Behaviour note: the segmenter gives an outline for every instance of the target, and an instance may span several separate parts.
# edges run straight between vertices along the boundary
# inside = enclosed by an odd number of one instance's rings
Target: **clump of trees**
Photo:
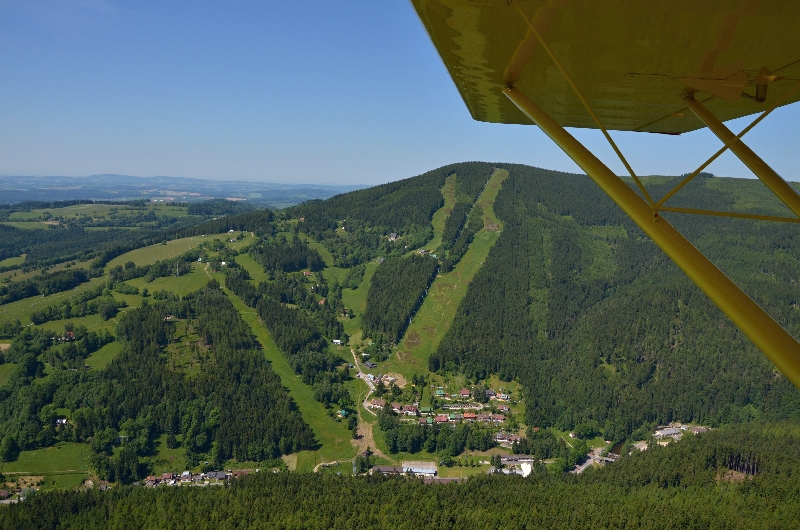
[[[72,269],[48,273],[44,272],[33,277],[13,283],[0,285],[0,305],[39,295],[45,296],[68,290],[88,281],[90,277],[88,272],[83,269]]]
[[[362,319],[362,326],[365,336],[374,337],[381,334],[387,342],[398,343],[408,327],[410,320],[420,307],[430,285],[435,278],[438,268],[438,261],[426,255],[413,255],[407,258],[396,258],[387,260],[379,266],[373,276],[367,296],[366,309]]]
[[[116,301],[102,284],[94,288],[78,294],[66,300],[32,311],[30,317],[32,322],[37,325],[54,320],[76,318],[99,313],[105,321],[116,316],[119,309],[127,306],[126,301]]]
[[[252,247],[250,253],[254,260],[263,266],[265,270],[273,271],[292,272],[307,269],[311,271],[321,270],[324,266],[324,262],[318,252],[310,247],[306,242],[297,237],[286,237],[280,235],[264,239]]]

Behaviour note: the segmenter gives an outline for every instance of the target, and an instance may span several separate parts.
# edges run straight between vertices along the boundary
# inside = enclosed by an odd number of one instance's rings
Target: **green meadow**
[[[122,349],[122,345],[118,342],[115,341],[104,346],[92,354],[85,360],[85,364],[95,370],[102,370],[107,366]]]
[[[257,284],[263,281],[267,281],[269,278],[268,274],[264,271],[263,266],[255,261],[249,254],[241,254],[235,257],[235,262],[246,270],[250,276],[252,283]]]
[[[344,306],[352,310],[354,314],[353,319],[342,320],[346,333],[350,336],[351,340],[359,340],[361,336],[360,317],[364,312],[366,308],[366,299],[372,278],[379,264],[373,261],[367,264],[363,280],[357,289],[342,289],[342,299]]]
[[[441,190],[444,200],[444,205],[438,210],[434,214],[431,222],[433,227],[434,235],[430,242],[425,246],[435,251],[441,244],[443,230],[447,219],[456,203],[456,173],[446,179],[445,184]]]
[[[143,289],[147,289],[149,293],[161,290],[165,290],[180,296],[188,294],[201,288],[207,284],[209,280],[208,276],[204,271],[207,264],[199,263],[193,263],[191,272],[177,277],[173,276],[158,278],[149,283],[143,278],[137,278],[125,281],[125,283],[138,288],[141,293]]]
[[[14,257],[7,258],[0,261],[0,267],[8,267],[22,265],[26,259],[26,255],[24,253],[23,255]]]
[[[0,364],[0,387],[4,386],[9,380],[14,371],[18,365],[11,363]]]
[[[0,223],[9,226],[20,229],[27,230],[43,229],[47,229],[50,225],[47,223],[36,221],[8,221]]]
[[[45,475],[49,473],[62,473],[67,471],[78,472],[88,472],[90,468],[90,458],[92,453],[88,444],[63,442],[51,447],[21,452],[16,461],[0,464],[2,474],[14,474]]]
[[[118,265],[123,265],[130,260],[137,265],[148,265],[158,261],[173,258],[197,246],[203,242],[213,240],[212,236],[207,235],[205,236],[195,236],[167,241],[166,244],[158,244],[145,247],[128,252],[110,261],[106,267],[106,271]]]

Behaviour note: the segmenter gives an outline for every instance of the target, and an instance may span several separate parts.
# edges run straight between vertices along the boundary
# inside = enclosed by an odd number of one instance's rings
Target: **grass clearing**
[[[187,469],[185,457],[185,448],[179,443],[178,447],[171,449],[166,446],[167,434],[162,434],[154,443],[157,454],[149,459],[152,465],[152,473],[157,476],[164,473],[175,472],[181,472]],[[183,435],[181,434],[175,436],[179,442],[182,441]]]
[[[0,387],[4,386],[10,379],[15,370],[18,365],[13,363],[5,363],[0,365]]]
[[[88,444],[63,442],[51,447],[21,452],[16,461],[2,464],[2,474],[38,474],[45,475],[50,473],[67,472],[79,473],[90,471],[90,457],[92,453]]]
[[[334,420],[323,405],[315,400],[313,390],[296,375],[285,357],[279,350],[253,309],[248,307],[235,295],[226,289],[228,296],[245,321],[249,324],[258,341],[262,344],[265,357],[270,361],[272,368],[280,378],[282,383],[302,414],[303,418],[311,427],[321,447],[315,451],[303,451],[298,454],[297,463],[297,471],[311,471],[316,464],[337,460],[349,460],[355,456],[355,450],[351,443],[352,436],[345,423]]]
[[[443,230],[447,219],[456,203],[456,174],[448,176],[441,190],[444,200],[444,205],[434,213],[431,223],[433,227],[434,235],[431,241],[426,244],[426,248],[430,248],[434,252],[441,244]]]
[[[115,258],[106,265],[106,271],[118,265],[123,265],[130,260],[137,265],[149,265],[157,261],[173,258],[197,246],[203,242],[212,240],[214,235],[207,235],[205,236],[195,236],[167,241],[166,244],[157,244],[133,250]]]
[[[23,264],[26,258],[26,254],[22,254],[21,256],[12,257],[0,260],[0,267],[18,266]]]
[[[379,264],[374,261],[366,264],[364,276],[361,283],[357,289],[342,289],[342,301],[344,306],[352,310],[354,314],[353,319],[342,320],[346,332],[351,338],[351,342],[355,334],[361,335],[361,322],[360,317],[364,314],[366,307],[366,300],[368,291],[371,284],[371,280]]]
[[[160,290],[165,290],[181,296],[191,293],[205,286],[208,282],[209,278],[204,272],[205,264],[197,263],[193,263],[191,272],[178,277],[173,276],[158,278],[148,284],[144,278],[138,278],[125,281],[130,285],[138,288],[141,293],[144,288],[150,293]]]
[[[253,283],[257,285],[260,282],[269,280],[269,275],[264,270],[262,265],[258,263],[248,254],[241,254],[235,257],[236,263],[246,270],[250,276]]]
[[[25,230],[46,229],[52,225],[47,223],[35,221],[10,221],[8,222],[2,222],[2,224],[16,228]]]
[[[92,354],[85,360],[85,364],[95,370],[102,370],[120,353],[122,346],[120,342],[115,341],[104,346]]]
[[[88,473],[79,473],[77,474],[68,474],[48,475],[44,477],[44,484],[39,488],[43,491],[52,490],[73,490],[79,487],[84,481],[88,477]]]
[[[414,317],[397,349],[397,353],[379,367],[382,372],[398,372],[409,380],[414,373],[427,373],[429,357],[439,344],[451,325],[461,301],[467,293],[468,286],[485,261],[492,247],[500,236],[502,225],[494,213],[493,204],[508,174],[505,170],[496,170],[476,202],[483,208],[484,227],[476,234],[466,254],[451,272],[438,276],[432,285],[420,309]]]

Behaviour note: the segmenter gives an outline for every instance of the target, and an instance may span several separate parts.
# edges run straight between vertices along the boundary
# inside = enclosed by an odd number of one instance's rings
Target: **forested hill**
[[[564,174],[518,165],[505,165],[510,174],[493,207],[506,227],[481,270],[475,277],[449,331],[429,361],[431,371],[460,371],[479,380],[492,373],[524,382],[528,425],[571,429],[583,423],[613,441],[627,436],[639,425],[677,420],[716,423],[743,421],[763,415],[782,417],[798,415],[800,394],[732,324],[586,176]],[[800,335],[798,268],[800,252],[796,225],[675,214],[665,216],[779,321],[796,336]],[[675,205],[720,210],[778,212],[782,206],[765,201],[755,192],[761,183],[701,175],[675,197]],[[645,179],[654,197],[661,197],[679,179],[662,177]]]
[[[467,231],[466,215],[494,168],[505,168],[510,174],[493,206],[504,230],[477,275],[472,280],[450,328],[429,359],[429,370],[441,373],[461,373],[478,382],[493,374],[522,382],[525,388],[527,425],[570,430],[582,424],[612,440],[624,439],[640,426],[681,420],[716,424],[742,421],[762,416],[783,418],[800,414],[800,394],[648,238],[587,177],[512,164],[463,163],[446,166],[417,177],[294,207],[287,216],[304,219],[296,228],[328,247],[337,266],[350,267],[377,257],[398,255],[428,243],[432,214],[443,204],[441,191],[447,177],[455,174],[458,188],[439,247],[440,274],[448,272],[456,238]],[[664,217],[678,228],[796,337],[800,335],[800,267],[797,225],[771,222],[665,213]],[[718,178],[702,173],[670,200],[670,206],[784,215],[786,209],[755,180]],[[653,197],[662,197],[679,181],[679,177],[646,177],[645,182]],[[379,267],[373,281],[401,285],[400,278],[385,278],[390,262]],[[377,327],[361,319],[365,333]],[[390,307],[379,314],[392,315]]]
[[[415,177],[345,194],[335,196],[325,201],[310,201],[286,210],[289,217],[302,218],[303,222],[298,225],[298,231],[321,241],[331,250],[337,266],[346,267],[353,266],[373,258],[407,248],[415,248],[428,242],[432,238],[431,217],[444,203],[441,191],[448,176],[458,174],[456,195],[459,200],[471,204],[478,196],[493,172],[493,165],[485,162],[468,162],[445,166]],[[393,233],[401,236],[394,245],[388,244],[387,237]]]

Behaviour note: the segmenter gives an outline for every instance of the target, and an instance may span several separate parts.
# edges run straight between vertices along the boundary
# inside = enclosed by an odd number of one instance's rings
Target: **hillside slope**
[[[450,330],[429,362],[432,371],[460,371],[477,380],[496,372],[506,379],[519,379],[525,386],[527,424],[538,426],[554,425],[567,430],[585,422],[596,425],[608,439],[621,439],[642,423],[679,420],[716,423],[746,420],[763,414],[781,417],[796,416],[799,393],[651,241],[647,238],[585,177],[508,164],[509,176],[494,206],[506,228],[470,287]],[[799,246],[796,226],[763,222],[675,215],[667,217],[793,334],[800,335],[797,307]],[[741,204],[741,188],[757,183],[699,177],[676,197],[676,205],[733,210]],[[650,180],[650,191],[658,198],[676,179],[660,178]],[[774,204],[751,204],[748,209],[774,210]]]

